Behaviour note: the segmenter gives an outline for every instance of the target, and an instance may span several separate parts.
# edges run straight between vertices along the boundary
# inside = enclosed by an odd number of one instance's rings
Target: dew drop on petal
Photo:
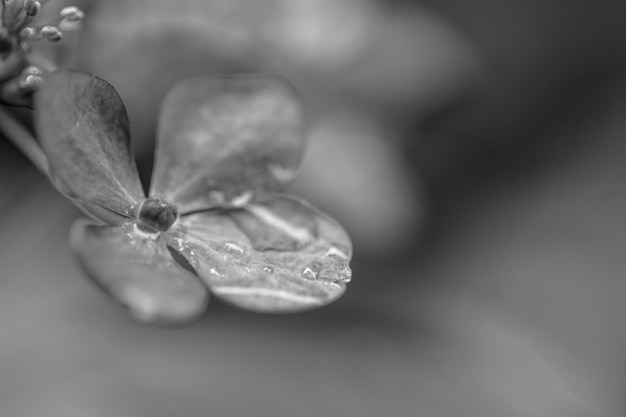
[[[183,239],[179,238],[174,238],[174,242],[175,242],[177,246],[176,248],[179,252],[183,252],[185,249],[186,245]]]
[[[251,200],[253,196],[253,192],[251,191],[247,191],[235,197],[231,200],[230,204],[234,207],[240,208],[248,204]]]
[[[317,273],[310,267],[306,267],[302,272],[303,277],[307,279],[313,280],[317,279]]]
[[[224,249],[225,247],[226,251],[233,253],[244,254],[244,249],[236,244],[228,242],[224,244]]]
[[[347,267],[341,271],[339,277],[340,275],[340,279],[339,281],[343,283],[348,283],[351,281],[352,277],[352,272],[351,268]]]
[[[187,240],[186,240],[182,238],[176,237],[171,240],[175,244],[171,247],[177,252],[185,256],[190,256],[195,257],[196,253],[192,248]]]

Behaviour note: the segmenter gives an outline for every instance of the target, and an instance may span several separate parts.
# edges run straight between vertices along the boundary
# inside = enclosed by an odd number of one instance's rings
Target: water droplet
[[[234,197],[231,201],[231,205],[234,207],[242,207],[248,204],[252,198],[253,194],[253,192],[251,191],[247,191],[236,197]]]
[[[317,279],[317,273],[310,267],[306,267],[302,272],[303,277],[307,279],[313,280]]]
[[[226,243],[225,242],[224,247],[228,252],[242,254],[244,253],[244,249],[236,244],[232,243]]]
[[[326,256],[329,257],[335,257],[343,260],[347,260],[348,259],[348,255],[335,246],[329,246],[328,251],[327,249]]]
[[[182,238],[174,238],[174,242],[176,243],[177,247],[176,249],[179,251],[183,251],[186,245]]]
[[[273,273],[274,271],[274,267],[272,266],[267,266],[263,268],[263,271],[269,273]]]
[[[134,229],[134,224],[129,223],[125,223],[121,225],[122,230],[125,232],[125,237],[130,240],[134,239],[135,237],[134,235],[133,237]]]
[[[348,283],[351,281],[352,277],[352,272],[351,268],[347,267],[346,268],[341,271],[340,270],[339,277],[340,277],[339,281],[343,283]]]

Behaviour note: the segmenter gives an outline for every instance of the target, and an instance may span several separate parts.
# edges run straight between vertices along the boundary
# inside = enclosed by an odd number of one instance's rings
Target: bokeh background
[[[86,69],[116,85],[129,110],[137,156],[145,179],[149,178],[160,99],[176,80],[203,74],[278,72],[293,80],[306,99],[311,116],[309,154],[293,188],[342,222],[354,239],[353,281],[345,297],[325,309],[298,315],[253,315],[214,301],[204,319],[184,329],[161,329],[133,323],[82,276],[66,244],[68,227],[79,215],[6,140],[0,143],[0,415],[9,417],[138,416],[461,416],[466,417],[621,416],[626,413],[626,163],[626,4],[616,0],[434,0],[418,2],[397,0],[85,0],[77,2],[88,14],[82,33],[67,38],[60,55],[65,65]]]

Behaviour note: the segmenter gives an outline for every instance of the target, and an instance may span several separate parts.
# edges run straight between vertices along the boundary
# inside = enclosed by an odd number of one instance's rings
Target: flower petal
[[[222,206],[239,206],[251,201],[260,201],[282,188],[293,176],[301,161],[304,143],[302,131],[303,117],[301,102],[290,85],[281,77],[268,75],[188,79],[174,86],[165,99],[160,120],[155,166],[150,195],[162,195],[166,200],[177,203],[183,212]]]
[[[208,292],[195,276],[177,264],[168,251],[164,240],[157,235],[142,233],[134,224],[126,223],[121,226],[104,226],[96,225],[84,220],[79,220],[72,226],[71,239],[72,247],[90,278],[115,300],[127,308],[135,319],[146,322],[168,324],[182,324],[194,319],[205,310],[208,300]]]
[[[90,74],[78,71],[58,71],[47,76],[41,89],[35,96],[35,129],[49,163],[52,180],[60,191],[81,205],[88,213],[106,222],[112,222],[108,216],[103,216],[101,210],[96,210],[94,205],[126,217],[130,215],[129,209],[144,196],[130,145],[128,116],[120,97],[110,84]]]
[[[215,295],[245,309],[262,312],[287,312],[307,310],[328,304],[342,295],[351,277],[349,262],[351,255],[351,242],[342,227],[304,202],[287,196],[282,196],[267,204],[255,204],[239,210],[213,210],[191,214],[182,218],[171,231],[172,239],[169,243],[188,259],[205,283]]]

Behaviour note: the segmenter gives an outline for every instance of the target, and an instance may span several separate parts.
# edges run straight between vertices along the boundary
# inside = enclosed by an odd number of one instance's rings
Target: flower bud
[[[18,79],[18,85],[20,92],[24,95],[28,95],[33,93],[38,90],[43,82],[43,77],[39,74],[25,74]]]
[[[24,5],[23,7],[26,12],[28,16],[36,16],[39,12],[41,8],[41,4],[39,1],[33,0],[26,0],[24,1]]]
[[[42,37],[46,40],[50,42],[56,42],[62,39],[62,33],[60,29],[54,26],[45,26],[41,28],[40,33]]]
[[[66,7],[61,10],[60,12],[60,16],[64,18],[64,20],[73,21],[79,21],[83,19],[84,18],[84,14],[79,8],[74,6],[69,6],[71,7]]]
[[[20,32],[19,38],[24,39],[33,39],[37,38],[37,31],[35,28],[31,27],[24,27]]]

